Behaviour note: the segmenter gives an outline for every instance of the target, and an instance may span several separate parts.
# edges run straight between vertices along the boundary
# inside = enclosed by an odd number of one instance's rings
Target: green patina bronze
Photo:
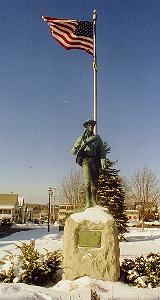
[[[93,230],[94,231],[90,230],[80,230],[79,233],[79,247],[85,247],[100,248],[101,246],[101,231]]]
[[[84,211],[86,209],[84,208],[77,208],[73,210],[73,213],[79,213]]]
[[[101,139],[99,135],[95,135],[93,130],[96,123],[94,120],[88,120],[82,125],[85,127],[85,131],[83,133],[76,141],[71,151],[72,155],[77,155],[76,161],[82,168],[84,186],[85,198],[85,208],[87,208],[96,205],[96,198],[99,173],[100,165],[102,169],[105,169],[106,163],[106,154],[102,139]]]

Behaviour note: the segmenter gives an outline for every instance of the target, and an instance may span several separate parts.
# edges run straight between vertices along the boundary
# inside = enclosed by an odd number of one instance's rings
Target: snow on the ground
[[[151,252],[159,252],[160,254],[160,228],[144,228],[143,230],[140,228],[130,228],[130,232],[125,235],[127,242],[124,241],[120,243],[120,253],[121,253],[120,257],[120,261],[124,260],[124,258],[133,258],[141,255],[145,255]]]
[[[61,280],[58,284],[53,287],[47,288],[19,283],[17,284],[13,283],[9,284],[3,283],[0,284],[0,299],[3,300],[58,300],[91,300],[91,289],[97,292],[101,300],[160,300],[160,288],[148,289],[149,288],[143,289],[135,287],[131,287],[124,283],[118,282],[105,281],[92,279],[88,277],[83,277],[73,281],[65,280]]]
[[[121,282],[114,282],[97,280],[87,277],[83,277],[73,281],[65,280],[59,281],[56,285],[48,288],[25,284],[23,283],[14,283],[10,284],[4,283],[0,283],[0,300],[79,300],[91,300],[90,293],[91,288],[97,292],[101,300],[160,300],[160,287],[152,289],[146,288],[144,289],[131,286]],[[46,225],[35,225],[27,224],[32,230],[18,232],[4,238],[0,239],[0,259],[7,257],[8,254],[6,250],[11,252],[14,254],[18,254],[18,249],[16,248],[16,244],[22,242],[28,242],[33,238],[36,242],[36,246],[40,253],[44,253],[44,249],[53,250],[53,251],[62,247],[63,241],[63,233],[59,231],[57,226],[50,228],[50,232],[48,234]],[[160,228],[144,228],[144,231],[140,228],[134,228],[132,227],[126,235],[127,241],[120,242],[120,261],[124,260],[124,258],[133,258],[142,254],[147,254],[151,252],[160,253]],[[7,264],[2,266],[7,269]]]
[[[47,227],[46,226],[41,228],[39,225],[39,227],[35,226],[35,229],[30,230],[26,231],[22,231],[14,233],[11,235],[7,237],[3,238],[0,239],[0,258],[2,258],[7,254],[6,251],[17,254],[19,254],[19,250],[16,245],[22,242],[27,242],[31,240],[31,239],[35,239],[37,248],[41,253],[45,253],[45,249],[52,251],[62,248],[62,244],[63,242],[62,237],[62,233],[63,232],[59,233],[58,227],[52,227],[51,226],[49,234],[47,231]]]

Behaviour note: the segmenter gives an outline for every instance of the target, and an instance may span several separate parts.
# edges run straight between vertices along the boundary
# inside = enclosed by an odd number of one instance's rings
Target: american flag
[[[57,40],[57,42],[67,50],[74,49],[84,50],[88,53],[92,55],[93,55],[93,22],[85,21],[70,20],[64,19],[59,19],[45,16],[44,18],[42,15],[42,19],[49,24],[52,37]]]

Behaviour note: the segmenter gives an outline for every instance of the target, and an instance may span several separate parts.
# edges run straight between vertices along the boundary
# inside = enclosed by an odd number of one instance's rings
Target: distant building
[[[25,202],[24,197],[18,196],[18,203],[20,207],[24,206],[25,204]]]
[[[16,222],[19,220],[19,215],[20,213],[18,199],[18,194],[11,193],[9,194],[0,194],[0,221],[4,220],[5,219]]]
[[[59,211],[59,205],[54,205],[53,212],[53,217],[54,221],[58,221]]]
[[[37,204],[35,204],[27,203],[26,208],[27,206],[27,219],[28,221],[32,221],[36,223],[43,223],[47,218],[48,214],[48,210],[47,205]]]
[[[129,221],[139,221],[139,212],[140,211],[131,209],[129,210],[125,210],[125,213]]]
[[[64,223],[69,216],[73,213],[75,206],[71,204],[61,204],[59,205],[58,220],[59,222]]]
[[[18,196],[19,213],[19,222],[21,223],[25,223],[26,219],[26,206],[25,202],[24,197],[22,197]]]

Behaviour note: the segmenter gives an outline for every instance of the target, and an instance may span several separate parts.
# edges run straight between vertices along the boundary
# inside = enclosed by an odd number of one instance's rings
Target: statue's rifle
[[[81,166],[82,166],[83,159],[83,155],[82,152],[88,144],[92,142],[97,139],[97,136],[92,136],[90,137],[86,140],[82,146],[81,145],[77,153],[76,162],[77,163]],[[85,131],[82,136],[82,140],[83,142],[83,138],[85,135],[86,131]]]

